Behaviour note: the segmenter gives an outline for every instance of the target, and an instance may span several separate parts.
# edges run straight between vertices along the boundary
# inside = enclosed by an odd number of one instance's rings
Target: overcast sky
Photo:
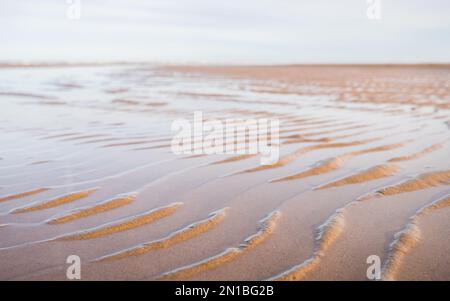
[[[0,0],[0,61],[109,61],[113,60],[188,63],[250,63],[254,64],[297,63],[371,63],[450,62],[450,0],[381,0],[381,20],[372,20],[367,17],[367,0],[309,0],[148,0],[81,0],[81,19],[74,20],[67,17],[68,0]]]

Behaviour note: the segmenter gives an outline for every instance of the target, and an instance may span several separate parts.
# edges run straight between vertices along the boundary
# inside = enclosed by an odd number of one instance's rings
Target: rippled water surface
[[[156,67],[142,65],[117,65],[113,66],[0,68],[0,279],[66,279],[66,257],[75,253],[82,259],[82,279],[171,279],[214,280],[311,279],[366,280],[367,256],[380,256],[385,279],[427,279],[450,280],[450,142],[450,69],[446,67],[369,67],[308,66],[276,67]],[[192,120],[194,112],[201,110],[205,119],[224,119],[277,118],[280,122],[280,159],[275,165],[261,166],[259,155],[176,155],[170,150],[172,121],[182,118]]]

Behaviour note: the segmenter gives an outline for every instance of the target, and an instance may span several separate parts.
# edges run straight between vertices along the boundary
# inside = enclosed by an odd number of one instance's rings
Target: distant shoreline
[[[310,63],[288,64],[201,64],[189,63],[185,64],[179,63],[166,63],[144,62],[128,62],[119,61],[115,62],[34,62],[29,63],[11,62],[0,62],[0,68],[49,68],[72,67],[85,67],[125,65],[147,65],[167,67],[226,67],[269,68],[277,68],[281,67],[285,68],[308,67],[384,67],[388,68],[403,67],[411,67],[444,68],[450,68],[450,63]]]

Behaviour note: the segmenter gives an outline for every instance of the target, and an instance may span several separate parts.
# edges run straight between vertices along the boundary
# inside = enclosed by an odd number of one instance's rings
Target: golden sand
[[[146,253],[153,250],[167,248],[173,245],[190,239],[196,236],[206,232],[212,229],[218,225],[225,218],[226,212],[226,208],[218,211],[211,214],[211,216],[204,220],[191,224],[184,228],[173,233],[162,239],[154,241],[123,251],[102,257],[95,261],[108,261],[120,259],[127,257],[134,256],[138,256]]]
[[[450,182],[449,163],[450,114],[449,97],[450,66],[365,66],[208,66],[158,67],[142,64],[136,65],[83,68],[0,68],[0,76],[9,87],[0,96],[5,104],[0,111],[0,280],[12,279],[65,280],[65,254],[79,254],[88,262],[98,259],[104,263],[83,265],[84,280],[148,279],[155,276],[164,279],[217,279],[236,280],[282,279],[367,280],[365,254],[375,254],[391,260],[384,265],[384,279],[437,278],[450,281],[449,241],[444,239],[449,211],[430,212],[448,206],[449,200],[427,204],[428,200],[447,193]],[[178,118],[190,121],[195,110],[202,110],[205,120],[276,119],[280,121],[280,160],[272,166],[261,166],[252,159],[259,155],[236,153],[229,155],[184,154],[179,156],[171,152],[171,123]],[[225,218],[220,214],[205,217],[210,208],[230,208]],[[402,229],[406,231],[392,239],[392,249],[386,248],[386,238]],[[424,205],[408,228],[403,221]],[[86,183],[94,183],[102,190],[90,195]],[[242,232],[254,224],[253,235],[244,240]],[[188,207],[171,201],[178,199],[190,202]],[[375,221],[382,221],[382,227],[371,227]],[[403,265],[411,256],[414,265]],[[190,252],[202,248],[202,256]],[[279,211],[283,212],[283,222],[278,222]],[[203,218],[193,224],[192,216]],[[35,118],[20,112],[34,112]],[[31,85],[22,85],[25,76]],[[428,231],[442,230],[433,236]],[[440,270],[436,277],[432,266]],[[255,224],[259,216],[267,217]],[[409,252],[417,244],[417,252]],[[140,200],[134,200],[136,190]],[[137,256],[149,251],[148,256]]]
[[[344,155],[339,157],[329,159],[324,162],[320,163],[316,166],[309,169],[303,172],[298,173],[294,175],[286,177],[279,179],[273,180],[270,182],[278,182],[282,181],[299,179],[307,177],[319,175],[321,174],[330,172],[336,170],[343,165],[345,161],[349,156]]]
[[[275,168],[282,167],[294,161],[302,155],[312,151],[330,148],[341,148],[360,145],[373,142],[379,140],[379,138],[373,138],[371,139],[361,140],[350,142],[339,143],[321,144],[314,145],[305,147],[298,150],[294,152],[279,159],[277,163],[270,165],[265,165],[243,171],[244,172],[255,172]]]
[[[344,230],[345,225],[344,214],[344,209],[340,209],[334,214],[323,224],[318,229],[318,235],[316,239],[316,247],[313,256],[305,261],[301,264],[271,279],[271,280],[286,281],[303,280],[308,274],[310,272],[319,265],[322,257],[332,243],[341,235]]]
[[[167,206],[151,210],[149,213],[142,214],[125,220],[121,222],[114,223],[110,225],[101,226],[90,230],[82,231],[78,233],[66,235],[57,239],[60,240],[84,240],[96,238],[101,237],[112,234],[129,230],[149,224],[174,213],[183,203],[174,203]]]
[[[92,189],[88,190],[80,191],[58,197],[52,200],[24,207],[14,209],[11,213],[15,214],[24,213],[35,211],[42,210],[59,206],[68,203],[84,198],[98,190],[96,189]]]
[[[421,157],[425,155],[433,152],[438,150],[442,148],[444,146],[441,144],[435,144],[431,146],[430,146],[419,152],[409,155],[397,157],[391,159],[388,161],[393,162],[406,161],[416,159]]]
[[[202,272],[215,268],[233,260],[247,251],[262,243],[274,232],[277,222],[281,215],[280,211],[275,211],[268,215],[267,217],[260,221],[261,229],[255,234],[246,239],[244,244],[239,248],[229,248],[222,253],[197,263],[192,264],[163,274],[159,279],[164,280],[168,280],[187,279]]]
[[[450,184],[450,171],[442,171],[438,172],[433,172],[422,174],[411,180],[409,180],[399,184],[383,188],[376,192],[385,196],[408,192],[430,188],[442,185],[446,185]]]
[[[270,181],[273,182],[278,182],[288,180],[294,180],[303,178],[311,176],[315,176],[326,173],[336,170],[342,166],[347,160],[353,157],[370,153],[386,151],[394,149],[403,146],[407,143],[397,143],[395,144],[385,145],[377,147],[352,152],[333,158],[327,160],[323,162],[320,162],[315,166],[305,171],[286,177]]]
[[[384,164],[386,165],[379,165],[353,175],[330,183],[316,188],[317,189],[323,189],[347,185],[362,183],[374,180],[391,176],[397,174],[400,170],[400,168],[394,165]]]
[[[395,241],[391,244],[387,259],[384,265],[382,273],[382,279],[387,280],[395,280],[399,269],[400,268],[404,258],[410,250],[420,242],[421,236],[421,232],[418,224],[421,217],[432,213],[433,211],[448,207],[450,206],[450,196],[448,195],[435,201],[419,210],[414,216],[410,218],[410,221],[403,230],[397,233]]]
[[[8,195],[6,196],[0,197],[0,202],[10,201],[11,200],[23,198],[28,196],[37,194],[43,192],[47,191],[50,189],[48,188],[38,188],[36,189],[19,193],[15,194]]]
[[[121,207],[129,204],[135,200],[135,196],[127,196],[108,200],[97,205],[77,210],[68,214],[52,219],[46,222],[49,224],[59,224],[64,223],[83,218]]]

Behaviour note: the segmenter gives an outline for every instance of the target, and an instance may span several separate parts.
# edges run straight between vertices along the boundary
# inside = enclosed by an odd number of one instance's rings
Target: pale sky
[[[68,0],[0,0],[0,61],[145,61],[161,63],[273,64],[314,63],[413,63],[450,62],[450,0],[381,0],[381,20],[370,20],[367,16],[367,0],[309,0],[148,0],[81,0],[81,14],[78,20],[68,18],[66,12],[69,7]]]

